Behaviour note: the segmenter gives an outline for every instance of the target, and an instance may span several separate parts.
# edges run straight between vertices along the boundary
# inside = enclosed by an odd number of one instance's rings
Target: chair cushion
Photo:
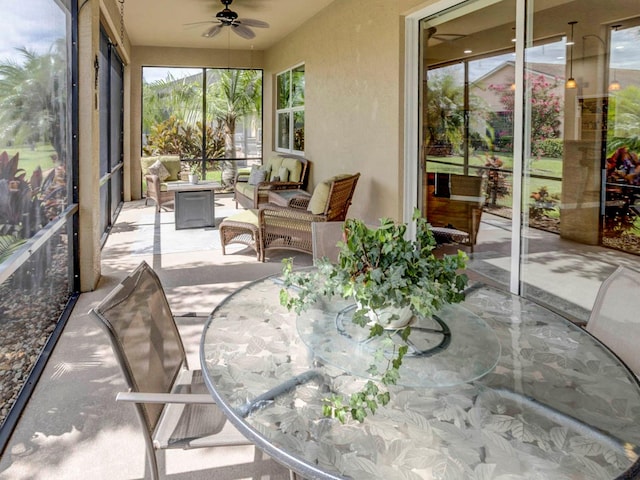
[[[225,218],[225,221],[244,223],[248,223],[257,227],[259,226],[259,220],[258,211],[254,209],[248,209],[243,211]]]
[[[283,158],[279,156],[273,156],[268,160],[267,164],[267,168],[270,173],[269,181],[275,181],[274,178],[279,176],[279,170],[282,165]]]
[[[254,193],[255,185],[252,185],[247,182],[237,182],[235,186],[235,191],[247,197],[252,198],[253,198]]]
[[[330,190],[330,183],[325,182],[321,182],[315,187],[308,205],[307,210],[314,214],[320,214],[324,213],[326,206]]]
[[[267,175],[267,171],[258,166],[254,165],[252,168],[248,181],[248,184],[253,185],[257,185],[257,184],[265,181]]]
[[[293,158],[284,158],[282,162],[282,166],[286,167],[289,173],[288,181],[293,182],[300,182],[301,180],[302,170],[303,166],[302,162],[297,159]]]
[[[168,171],[170,176],[165,181],[176,181],[180,179],[181,162],[179,155],[161,155],[159,156],[148,156],[150,157],[143,156],[140,161],[143,175],[146,175],[149,171],[149,167],[159,160],[165,167]]]
[[[150,174],[158,176],[161,182],[163,182],[170,177],[170,173],[161,161],[157,160],[156,162],[151,165],[148,169],[148,171]]]
[[[282,166],[279,168],[278,175],[279,177],[281,182],[288,182],[290,173],[286,166]]]
[[[350,174],[338,174],[318,184],[314,190],[308,205],[307,210],[316,215],[324,213],[328,199],[329,194],[333,181],[339,180],[353,176]]]

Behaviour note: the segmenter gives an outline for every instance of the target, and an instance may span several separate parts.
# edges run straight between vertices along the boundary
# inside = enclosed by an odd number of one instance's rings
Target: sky
[[[181,78],[201,73],[203,69],[183,68],[152,67],[143,67],[143,81],[146,83],[152,83],[156,81],[166,79],[169,72],[171,72],[174,78]]]
[[[18,63],[22,61],[21,54],[15,50],[19,47],[26,47],[39,53],[47,52],[56,39],[66,36],[66,23],[65,14],[53,0],[0,0],[0,49],[0,62],[14,61]]]

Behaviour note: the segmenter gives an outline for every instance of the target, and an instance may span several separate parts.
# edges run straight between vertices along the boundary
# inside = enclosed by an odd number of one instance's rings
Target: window
[[[262,71],[250,69],[223,69],[143,67],[143,96],[142,135],[143,155],[180,155],[185,171],[195,168],[202,178],[221,182],[224,187],[231,187],[238,168],[261,163],[262,153]]]
[[[28,2],[3,2],[0,20],[0,32],[11,32],[0,37],[0,189],[0,310],[2,318],[2,334],[0,344],[3,359],[8,359],[9,369],[3,366],[0,421],[0,452],[3,451],[46,362],[36,362],[41,354],[46,359],[53,348],[75,299],[71,294],[78,289],[76,242],[77,207],[74,203],[73,173],[77,165],[74,125],[77,113],[71,73],[75,66],[72,38],[75,33],[76,3],[66,0],[32,0]],[[12,363],[17,365],[20,361],[19,375],[7,375],[3,371],[11,371]]]
[[[305,78],[305,66],[301,65],[277,75],[277,98],[276,121],[276,151],[296,153],[304,153],[304,100]]]

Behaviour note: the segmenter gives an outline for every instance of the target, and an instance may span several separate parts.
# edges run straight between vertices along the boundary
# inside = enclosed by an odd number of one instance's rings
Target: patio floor
[[[201,331],[207,316],[224,297],[247,282],[279,271],[281,258],[293,256],[296,265],[312,264],[311,255],[278,252],[264,263],[257,262],[254,251],[241,245],[230,245],[223,257],[217,228],[175,230],[173,211],[155,212],[155,206],[144,207],[144,200],[125,204],[102,252],[102,278],[97,290],[81,295],[0,462],[0,479],[14,480],[91,479],[151,479],[146,463],[143,437],[132,406],[114,402],[116,392],[124,390],[124,381],[105,334],[86,313],[144,259],[158,273],[179,326],[191,366],[199,367],[198,350]],[[251,446],[171,451],[166,452],[166,479],[289,479],[289,471],[258,453]],[[230,196],[216,196],[216,225],[225,217],[236,212]]]
[[[311,255],[277,252],[264,263],[257,262],[253,250],[240,245],[229,247],[223,257],[217,227],[175,231],[173,211],[156,213],[154,206],[144,207],[144,200],[125,204],[102,252],[102,279],[96,291],[82,294],[11,439],[0,462],[0,480],[50,479],[148,479],[143,438],[133,407],[114,402],[115,394],[124,388],[124,382],[105,334],[86,313],[143,259],[152,266],[161,279],[185,343],[191,365],[198,366],[198,347],[203,324],[207,316],[223,298],[247,282],[280,271],[282,258],[293,256],[295,265],[303,266],[312,264]],[[579,298],[587,298],[622,258],[639,268],[640,258],[596,247],[587,247],[565,242],[555,235],[532,230],[528,239],[536,248],[527,267],[527,287],[573,305],[578,319],[587,312]],[[170,451],[166,454],[166,479],[271,479],[290,478],[287,470],[257,453],[252,446]],[[504,281],[507,274],[510,230],[508,221],[485,214],[474,256],[469,265],[470,278],[491,283]],[[235,211],[231,196],[217,195],[216,200],[216,224]],[[554,285],[552,294],[546,291],[545,283]],[[574,281],[568,282],[565,275],[572,274]]]

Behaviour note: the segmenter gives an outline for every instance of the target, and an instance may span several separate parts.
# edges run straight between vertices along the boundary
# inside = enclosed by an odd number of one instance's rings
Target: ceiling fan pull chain
[[[118,1],[120,5],[120,36],[121,44],[124,49],[124,6],[125,0],[118,0]]]

